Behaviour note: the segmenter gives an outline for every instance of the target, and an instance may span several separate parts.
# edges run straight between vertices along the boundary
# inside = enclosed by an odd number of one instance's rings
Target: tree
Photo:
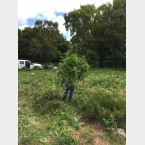
[[[126,0],[114,0],[113,3],[114,20],[114,48],[116,48],[114,54],[115,54],[114,56],[115,62],[118,63],[114,65],[116,65],[119,64],[117,65],[124,66],[125,68],[126,64]]]
[[[58,63],[60,59],[60,57],[64,55],[69,48],[70,47],[70,43],[64,38],[62,34],[61,35],[58,29],[58,23],[56,22],[49,21],[45,20],[44,22],[40,20],[37,20],[35,23],[35,27],[32,28],[28,27],[23,30],[18,29],[18,45],[18,55],[19,59],[30,59],[30,60],[39,62],[44,63],[54,62]]]
[[[70,30],[72,37],[71,41],[72,45],[72,48],[80,55],[85,55],[89,63],[94,66],[105,67],[125,67],[126,57],[125,58],[126,48],[125,40],[126,38],[126,19],[125,4],[126,6],[125,0],[114,0],[113,5],[109,3],[104,4],[97,8],[96,9],[94,5],[88,5],[80,6],[80,9],[76,10],[74,10],[70,12],[64,16],[65,22],[65,26],[67,31]]]

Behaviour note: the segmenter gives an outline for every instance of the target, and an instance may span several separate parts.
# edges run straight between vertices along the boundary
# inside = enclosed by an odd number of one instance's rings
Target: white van
[[[27,68],[26,67],[26,63],[29,62],[30,64],[30,69],[42,69],[42,65],[37,63],[32,63],[31,61],[27,60],[18,60],[18,68],[19,70]]]

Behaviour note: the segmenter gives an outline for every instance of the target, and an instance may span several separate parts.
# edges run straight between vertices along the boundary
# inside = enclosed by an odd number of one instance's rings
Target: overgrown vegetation
[[[62,64],[59,65],[59,71],[50,69],[44,70],[19,71],[18,77],[19,117],[18,125],[19,133],[19,145],[79,145],[100,144],[125,145],[125,138],[115,134],[115,130],[117,127],[126,129],[126,74],[125,70],[120,69],[126,67],[126,0],[113,0],[113,4],[109,3],[104,4],[97,8],[93,5],[81,5],[80,9],[74,10],[64,15],[65,22],[64,24],[67,31],[70,31],[72,38],[69,43],[58,30],[58,22],[36,20],[35,25],[33,28],[28,27],[23,30],[18,29],[18,59],[28,59],[32,61],[43,63],[46,68],[48,64],[53,64],[58,65],[62,57],[69,51],[76,54],[71,54],[67,53],[68,57],[64,59]],[[59,85],[56,85],[57,80],[61,82],[66,78],[67,72],[72,75],[71,83],[74,83],[75,80],[79,79],[80,81],[75,83],[75,92],[74,96],[71,103],[62,100],[63,90]],[[113,68],[111,69],[92,69],[95,68],[104,68]],[[87,76],[82,79],[84,74],[88,71]],[[89,65],[92,67],[88,72]],[[72,67],[68,68],[68,63]],[[118,67],[118,70],[113,69]],[[82,58],[84,55],[86,59]]]
[[[61,87],[56,86],[56,70],[48,71],[41,70],[25,71],[26,70],[19,71],[18,81],[19,113],[18,129],[19,137],[19,145],[32,145],[34,144],[43,145],[49,144],[54,145],[62,145],[66,144],[69,145],[89,144],[93,144],[95,140],[101,141],[110,144],[125,145],[125,138],[118,136],[114,133],[114,128],[117,124],[117,127],[126,128],[125,120],[126,118],[126,112],[125,107],[126,103],[125,84],[125,70],[115,70],[103,69],[101,70],[89,70],[88,76],[84,80],[77,83],[75,92],[74,97],[71,103],[62,100],[63,91]],[[92,130],[92,126],[96,126],[99,128]],[[98,127],[101,126],[101,129]],[[101,132],[97,132],[101,130]]]
[[[57,72],[57,76],[58,84],[62,85],[61,86],[65,84],[65,81],[67,81],[67,85],[69,86],[71,85],[75,85],[76,82],[82,80],[87,73],[89,68],[89,66],[86,59],[84,58],[86,57],[80,57],[76,54],[71,52],[72,51],[68,51],[65,55],[65,56],[62,60],[59,66],[59,68]]]

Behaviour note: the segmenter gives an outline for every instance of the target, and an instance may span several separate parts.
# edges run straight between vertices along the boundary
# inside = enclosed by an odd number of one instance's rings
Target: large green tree
[[[72,48],[80,55],[86,55],[88,61],[91,65],[103,67],[125,67],[126,59],[125,55],[126,51],[126,40],[125,42],[126,36],[126,1],[124,0],[114,0],[113,5],[109,3],[104,4],[97,8],[93,5],[88,5],[80,6],[80,9],[76,10],[74,10],[70,12],[64,16],[66,30],[71,32],[72,39],[71,40],[72,44]]]
[[[30,60],[39,62],[44,63],[55,62],[59,62],[61,56],[65,54],[63,53],[66,53],[70,46],[70,44],[63,36],[59,31],[58,28],[58,23],[56,22],[49,21],[45,20],[44,22],[40,20],[36,20],[35,25],[35,27],[31,28],[30,27],[26,28],[23,30],[18,29],[18,58],[21,59],[30,59]]]

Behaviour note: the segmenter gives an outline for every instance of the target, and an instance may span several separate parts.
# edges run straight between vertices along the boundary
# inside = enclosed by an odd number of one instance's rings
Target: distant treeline
[[[39,62],[44,63],[58,63],[63,55],[69,50],[72,50],[80,56],[84,55],[87,59],[90,65],[96,67],[121,67],[126,68],[126,0],[114,0],[113,4],[109,3],[103,4],[97,8],[93,5],[81,5],[80,9],[76,9],[64,15],[65,22],[64,24],[67,31],[70,31],[72,38],[69,43],[58,30],[58,23],[46,20],[44,21],[36,20],[35,25],[33,28],[28,27],[23,30],[18,29],[18,59],[28,59]]]
[[[55,62],[59,62],[61,55],[64,55],[62,54],[66,53],[70,46],[70,44],[63,36],[59,31],[58,28],[58,24],[57,22],[53,23],[52,21],[44,21],[36,20],[35,25],[33,28],[28,27],[23,30],[18,29],[18,58],[21,59],[30,59],[28,60],[44,63]]]

